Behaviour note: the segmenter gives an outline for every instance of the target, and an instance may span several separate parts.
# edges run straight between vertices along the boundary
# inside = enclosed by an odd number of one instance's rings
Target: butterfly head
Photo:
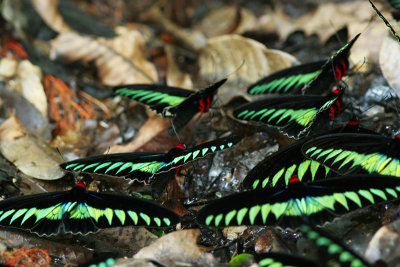
[[[289,180],[289,184],[298,183],[296,182],[301,182],[297,175],[292,175],[290,179]]]

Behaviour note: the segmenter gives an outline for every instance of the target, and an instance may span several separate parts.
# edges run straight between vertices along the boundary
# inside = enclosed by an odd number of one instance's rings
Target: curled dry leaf
[[[72,32],[61,33],[58,37],[51,42],[52,48],[68,61],[73,61],[80,60],[84,62],[94,61],[98,69],[98,75],[104,85],[114,86],[122,84],[141,83],[154,83],[158,81],[156,69],[153,64],[146,60],[145,51],[145,42],[144,38],[140,32],[136,30],[131,30],[121,27],[117,29],[118,36],[112,39],[98,38],[94,38],[86,36],[82,36],[76,33]]]
[[[5,158],[11,162],[22,172],[27,175],[44,180],[55,180],[60,178],[64,175],[63,171],[59,168],[59,165],[62,161],[59,155],[40,139],[33,137],[28,130],[24,128],[21,122],[16,117],[11,117],[0,126],[0,151]]]
[[[214,266],[217,262],[215,258],[211,254],[203,252],[196,243],[197,238],[201,231],[197,229],[191,229],[189,230],[183,230],[170,233],[162,237],[151,245],[140,250],[134,257],[136,259],[143,258],[152,259],[166,266],[175,266],[176,261],[188,264],[192,263],[198,266]]]
[[[36,10],[49,27],[55,31],[60,33],[63,32],[68,32],[73,30],[64,22],[64,21],[62,17],[58,11],[58,0],[32,0],[32,3]]]
[[[379,60],[381,69],[384,76],[389,84],[396,92],[399,97],[400,95],[400,60],[399,62],[400,54],[400,43],[391,36],[387,35],[384,39],[381,47]]]
[[[212,10],[201,22],[196,28],[198,30],[202,32],[209,37],[217,36],[223,34],[234,34],[232,33],[240,34],[255,27],[257,21],[255,15],[248,10],[244,8],[238,7],[234,5],[230,5]]]
[[[167,129],[170,123],[170,121],[154,114],[153,116],[148,118],[148,119],[139,130],[138,136],[129,143],[125,145],[115,145],[111,146],[109,150],[106,151],[106,153],[122,153],[136,151],[141,147],[158,135]]]
[[[236,35],[222,35],[224,36],[215,37],[208,39],[207,44],[201,51],[199,59],[200,71],[203,78],[210,83],[220,79],[229,75],[228,83],[220,88],[218,94],[224,103],[230,100],[233,95],[242,94],[248,85],[271,73],[290,66],[298,61],[293,56],[281,51],[267,49],[264,45],[254,40]]]

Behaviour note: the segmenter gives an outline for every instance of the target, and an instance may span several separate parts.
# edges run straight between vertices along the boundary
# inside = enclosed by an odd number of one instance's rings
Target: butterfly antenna
[[[58,147],[55,147],[56,150],[61,157],[64,163],[66,163],[67,162],[61,153]]]
[[[177,138],[179,143],[182,144],[181,138],[180,137],[177,132],[173,122],[173,119],[169,120],[171,121],[171,128],[173,132]]]

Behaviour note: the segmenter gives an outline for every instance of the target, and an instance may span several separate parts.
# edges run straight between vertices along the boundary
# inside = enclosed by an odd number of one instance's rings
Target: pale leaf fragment
[[[61,157],[56,152],[40,139],[33,137],[27,129],[23,127],[22,123],[16,117],[11,117],[4,122],[0,127],[0,151],[3,156],[17,167],[23,173],[38,179],[47,180],[55,180],[61,178],[65,173],[60,169],[59,165],[62,161]]]
[[[140,250],[134,257],[136,259],[144,258],[148,259],[152,259],[166,266],[173,266],[177,262],[188,264],[196,264],[196,266],[215,266],[217,263],[216,259],[209,253],[204,253],[196,243],[197,238],[201,231],[197,229],[191,229],[189,230],[183,230],[170,233],[162,237],[151,245]]]
[[[64,21],[62,17],[58,11],[58,0],[32,0],[32,3],[36,10],[49,27],[55,31],[60,33],[73,31]]]
[[[112,39],[98,38],[83,36],[73,32],[62,33],[55,39],[51,43],[53,49],[59,53],[64,58],[68,61],[73,61],[80,60],[84,62],[94,61],[98,69],[98,74],[103,84],[110,86],[114,86],[123,84],[142,83],[155,83],[158,79],[156,70],[153,64],[145,59],[145,41],[141,33],[136,30],[123,30],[117,29],[118,36]]]
[[[254,40],[237,35],[222,35],[224,36],[215,37],[208,39],[207,44],[201,51],[199,59],[200,71],[203,79],[210,83],[228,76],[228,82],[219,89],[218,95],[224,102],[229,101],[233,95],[243,94],[248,85],[255,82],[261,78],[281,69],[289,67],[298,61],[295,58],[287,53],[275,50],[269,50],[262,44]]]
[[[389,84],[396,92],[399,97],[400,95],[400,59],[399,61],[400,55],[400,44],[398,41],[388,34],[387,34],[383,41],[380,52],[380,56],[379,59],[380,65],[383,75]]]

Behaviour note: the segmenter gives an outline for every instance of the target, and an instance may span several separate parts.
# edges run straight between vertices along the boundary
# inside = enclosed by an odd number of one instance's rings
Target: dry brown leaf
[[[157,72],[153,64],[146,59],[145,54],[145,39],[139,31],[119,27],[116,31],[119,35],[114,39],[94,38],[86,36],[82,36],[76,33],[72,32],[61,33],[58,37],[51,42],[52,48],[68,61],[73,61],[80,60],[84,62],[94,61],[98,69],[98,74],[103,84],[110,86],[114,86],[122,84],[139,83],[154,83],[158,81]]]
[[[175,266],[174,263],[179,262],[196,264],[196,266],[214,266],[217,262],[215,258],[211,254],[203,252],[196,243],[197,238],[201,231],[197,229],[191,229],[189,230],[183,230],[170,233],[162,237],[151,245],[140,250],[134,257],[136,259],[143,258],[152,259],[166,266]]]
[[[240,34],[255,27],[257,21],[255,15],[248,10],[244,8],[240,8],[238,13],[237,6],[231,5],[220,8],[214,9],[203,19],[199,25],[197,25],[196,29],[202,32],[209,37],[217,36],[223,34],[234,34],[232,33]]]
[[[147,121],[143,125],[140,129],[137,137],[129,143],[125,145],[114,145],[109,148],[108,153],[122,153],[136,151],[145,144],[151,140],[159,134],[167,129],[170,124],[170,121],[154,114],[151,118],[150,116]]]
[[[174,48],[171,46],[166,45],[165,49],[168,60],[168,67],[166,77],[168,86],[182,87],[181,88],[189,89],[193,88],[192,80],[191,79],[190,74],[186,73],[184,73],[180,70],[176,61],[178,56],[177,55]]]
[[[381,47],[379,60],[381,69],[384,76],[389,84],[396,92],[400,97],[400,60],[399,62],[400,54],[400,43],[391,36],[387,35],[384,39]]]
[[[298,61],[294,57],[284,52],[273,50],[269,50],[262,44],[254,40],[237,35],[222,35],[224,36],[215,37],[208,39],[207,44],[201,51],[199,59],[200,71],[203,79],[210,83],[220,79],[229,75],[227,84],[220,88],[218,94],[223,102],[229,101],[233,95],[242,94],[248,85],[271,73],[281,69],[289,67]]]
[[[60,33],[63,32],[68,32],[73,31],[64,21],[62,17],[58,11],[58,0],[32,0],[32,3],[36,10],[49,27],[55,31]]]
[[[41,140],[33,137],[17,118],[11,117],[4,122],[0,127],[0,151],[4,157],[15,165],[19,170],[25,174],[39,179],[48,180],[55,180],[61,178],[64,174],[59,165],[62,161],[59,155]]]

